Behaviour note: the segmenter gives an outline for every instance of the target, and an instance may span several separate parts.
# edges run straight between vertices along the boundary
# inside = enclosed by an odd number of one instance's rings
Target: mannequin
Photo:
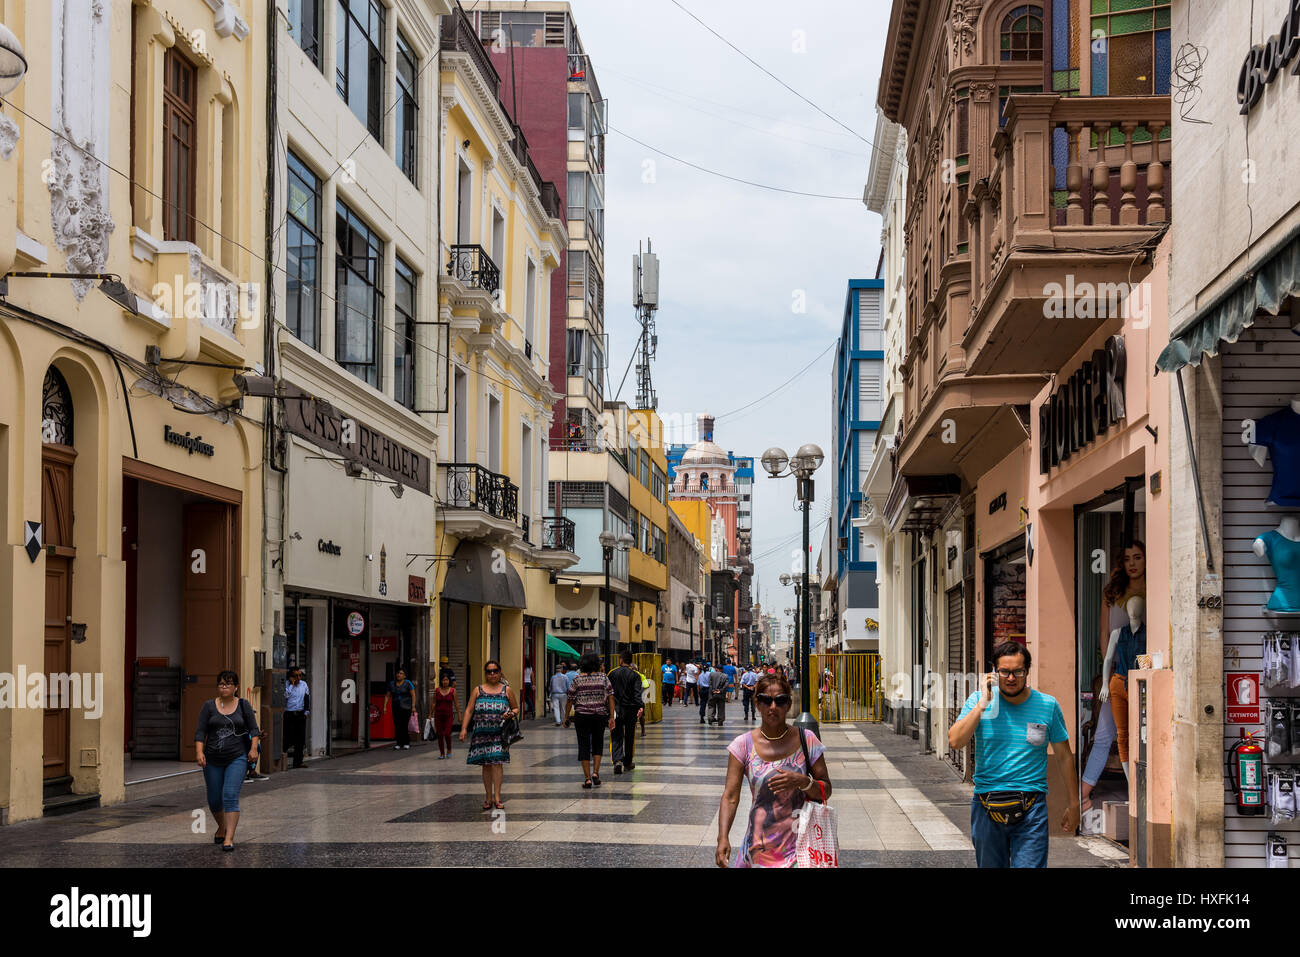
[[[1254,540],[1251,548],[1257,556],[1268,558],[1276,579],[1276,585],[1265,608],[1273,611],[1300,612],[1300,517],[1289,515],[1283,517],[1276,529],[1265,532]]]
[[[1300,507],[1300,394],[1296,394],[1288,404],[1253,423],[1253,429],[1242,434],[1250,454],[1261,468],[1265,466],[1266,458],[1272,458],[1274,472],[1272,484],[1266,502],[1286,507]]]
[[[1145,653],[1145,600],[1138,595],[1129,599],[1125,607],[1129,617],[1129,625],[1111,632],[1103,668],[1103,681],[1099,696],[1102,702],[1109,700],[1115,723],[1121,762],[1126,778],[1130,778],[1130,766],[1128,750],[1128,715],[1127,672],[1136,665],[1136,656]]]

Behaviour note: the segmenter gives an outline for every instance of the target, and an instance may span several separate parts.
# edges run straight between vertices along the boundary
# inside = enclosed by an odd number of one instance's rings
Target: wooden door
[[[53,554],[47,552],[44,615],[44,651],[42,667],[46,676],[70,672],[72,569],[75,550],[73,546],[73,467],[77,453],[71,447],[47,444],[43,447],[42,468],[42,520],[44,545],[53,547]],[[45,708],[43,726],[43,779],[63,777],[69,775],[69,743],[70,711],[66,708]]]
[[[217,675],[232,664],[235,590],[232,563],[234,547],[233,509],[225,504],[203,503],[184,506],[184,546],[182,664],[185,675],[182,699],[181,760],[195,759],[194,730],[203,701],[215,696]],[[241,685],[238,693],[243,696],[248,686],[254,682],[252,676],[240,675]]]

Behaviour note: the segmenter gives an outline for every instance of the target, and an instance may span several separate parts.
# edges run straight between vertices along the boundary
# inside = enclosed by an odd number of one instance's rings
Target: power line
[[[806,197],[854,202],[861,203],[861,196],[851,196],[816,193],[774,186],[737,177],[708,168],[668,153],[616,128],[608,127],[609,131],[616,133],[661,156],[710,175],[753,187],[781,193]]]
[[[735,415],[759,403],[781,391],[807,372],[838,343],[838,339],[833,341],[809,363],[789,379],[768,393],[732,411],[714,417],[716,421],[727,417]]]

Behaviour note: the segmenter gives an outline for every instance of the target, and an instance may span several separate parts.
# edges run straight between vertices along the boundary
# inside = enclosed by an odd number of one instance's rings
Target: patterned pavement
[[[505,812],[484,812],[480,769],[465,765],[463,744],[449,761],[439,760],[435,744],[416,744],[407,753],[385,749],[316,763],[243,786],[236,852],[225,855],[210,842],[214,827],[200,786],[136,802],[0,828],[0,866],[84,867],[299,866],[643,866],[712,867],[728,742],[748,728],[736,704],[723,727],[700,725],[696,708],[675,706],[637,742],[635,772],[617,777],[606,758],[602,788],[584,792],[573,730],[558,729],[548,717],[526,723],[504,777]],[[934,756],[915,755],[916,743],[877,725],[824,725],[822,729],[838,815],[842,866],[972,867],[975,861],[968,836],[970,788]],[[1128,862],[1113,846],[1097,838],[1055,838],[1051,850],[1052,866],[1123,866]],[[750,802],[746,785],[731,836],[733,847],[742,839]]]

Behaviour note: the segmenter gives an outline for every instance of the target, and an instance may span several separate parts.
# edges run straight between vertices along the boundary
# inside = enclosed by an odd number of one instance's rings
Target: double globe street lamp
[[[813,474],[824,462],[824,454],[817,445],[809,443],[800,447],[793,457],[787,456],[784,450],[777,447],[770,448],[761,456],[761,463],[772,479],[792,475],[797,478],[797,498],[801,504],[803,516],[803,566],[801,582],[796,588],[799,610],[798,625],[795,645],[796,665],[800,678],[801,712],[795,725],[818,733],[818,721],[810,712],[807,636],[811,629],[808,585],[809,581],[809,509],[814,497]],[[783,585],[792,580],[788,575],[781,575]]]
[[[626,531],[621,535],[617,536],[611,531],[607,529],[600,532],[598,540],[602,548],[604,567],[604,628],[603,653],[607,672],[612,667],[611,636],[611,605],[610,582],[611,565],[615,549],[626,553],[635,543],[634,538]]]

